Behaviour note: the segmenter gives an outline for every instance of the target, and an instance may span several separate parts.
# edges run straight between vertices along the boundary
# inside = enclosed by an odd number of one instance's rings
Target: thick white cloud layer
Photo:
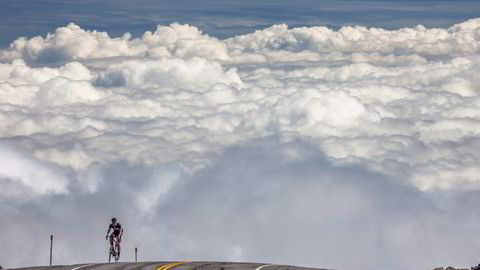
[[[99,218],[121,209],[109,203],[92,213],[85,205],[102,202],[102,195],[115,200],[105,186],[116,185],[115,191],[129,198],[120,206],[130,205],[122,217],[132,227],[135,219],[143,221],[135,231],[140,243],[153,248],[151,233],[156,240],[178,245],[167,255],[209,259],[264,260],[331,267],[413,269],[447,259],[461,263],[474,258],[480,251],[480,245],[471,242],[467,233],[478,233],[476,216],[463,228],[451,220],[462,208],[456,198],[480,191],[480,19],[474,19],[445,29],[407,28],[391,31],[376,28],[344,27],[336,31],[323,27],[288,29],[287,25],[278,25],[246,35],[220,40],[204,34],[193,26],[175,24],[162,26],[133,40],[128,33],[120,38],[110,38],[107,33],[85,30],[74,24],[60,28],[45,37],[19,38],[0,53],[0,169],[2,225],[6,226],[8,234],[17,235],[22,227],[12,224],[32,219],[28,213],[47,213],[41,220],[44,227],[62,216],[40,205],[63,201],[63,207],[53,208],[63,213],[79,208],[79,215]],[[42,262],[40,258],[0,253],[0,260],[16,265]],[[60,257],[64,262],[89,258],[67,249]],[[161,222],[164,215],[174,220],[157,228],[150,222]],[[250,145],[229,161],[231,149]],[[478,253],[457,251],[465,243]],[[272,147],[252,147],[250,143],[259,141]],[[392,196],[409,196],[391,202],[384,192]],[[250,198],[261,200],[262,194],[268,197],[268,201],[253,203]],[[418,242],[404,238],[422,234]],[[69,222],[76,222],[78,217],[65,215]],[[10,239],[6,234],[0,240],[2,245]],[[362,242],[361,248],[344,247]],[[430,222],[438,222],[441,228],[432,228]],[[197,204],[189,208],[188,196]],[[96,227],[90,227],[84,232],[95,233]],[[214,220],[226,228],[219,231]],[[443,246],[449,241],[454,243],[450,249]],[[295,234],[295,227],[306,229]],[[157,259],[152,252],[148,258]]]

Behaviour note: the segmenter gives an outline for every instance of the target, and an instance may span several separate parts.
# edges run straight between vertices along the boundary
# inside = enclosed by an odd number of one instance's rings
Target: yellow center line
[[[187,263],[188,262],[173,262],[175,263],[171,263],[164,265],[163,265],[157,268],[156,270],[167,270],[174,267],[179,266],[179,265]]]

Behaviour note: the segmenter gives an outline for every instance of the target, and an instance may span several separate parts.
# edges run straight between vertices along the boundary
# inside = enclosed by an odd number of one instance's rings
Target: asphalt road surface
[[[118,262],[120,263],[104,263],[84,264],[74,265],[44,266],[35,267],[15,268],[19,270],[327,270],[327,269],[299,267],[293,266],[268,264],[250,263],[218,262],[198,262],[176,261],[172,261],[170,262],[150,262],[128,263]]]

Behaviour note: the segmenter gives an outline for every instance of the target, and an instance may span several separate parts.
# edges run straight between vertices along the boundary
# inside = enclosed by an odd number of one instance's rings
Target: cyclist
[[[120,245],[121,239],[123,235],[123,229],[120,223],[116,221],[118,220],[115,217],[111,219],[111,223],[108,228],[107,232],[106,239],[110,238],[110,244],[113,248],[113,244],[114,238],[116,238],[118,243],[118,258],[120,255]],[[109,236],[109,234],[111,230],[113,230],[111,234]]]

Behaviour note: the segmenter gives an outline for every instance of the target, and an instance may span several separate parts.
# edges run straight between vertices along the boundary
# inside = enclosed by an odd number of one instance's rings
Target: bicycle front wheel
[[[115,262],[118,262],[120,257],[120,247],[117,243],[115,246],[114,256]]]

